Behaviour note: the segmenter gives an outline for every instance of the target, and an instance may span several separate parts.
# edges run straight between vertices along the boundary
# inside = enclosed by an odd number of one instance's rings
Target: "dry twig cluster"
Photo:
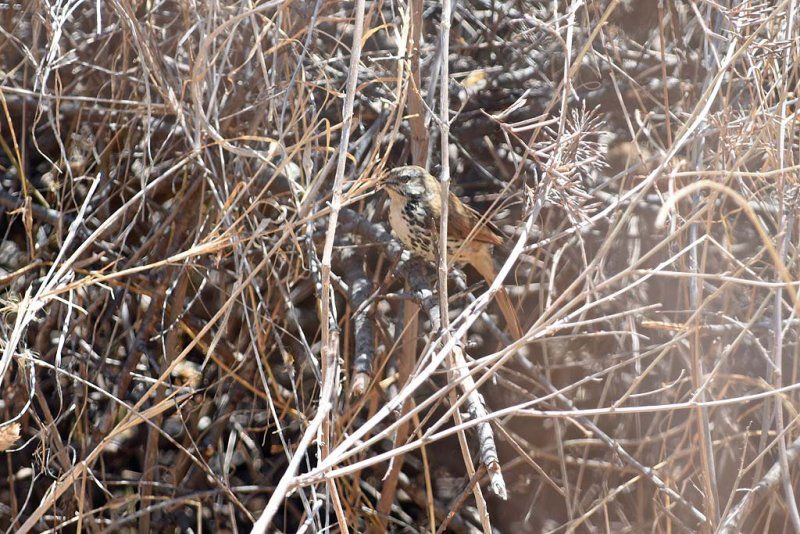
[[[232,531],[355,532],[799,531],[798,488],[798,177],[797,101],[800,9],[795,1],[758,2],[453,0],[259,1],[8,0],[0,3],[0,297],[2,301],[0,380],[0,527],[8,532]],[[470,270],[440,269],[409,256],[387,231],[385,196],[372,194],[374,179],[386,168],[411,162],[427,166],[507,234],[508,248],[497,253],[503,279],[486,288]],[[491,298],[501,282],[510,290],[527,333],[511,340]]]

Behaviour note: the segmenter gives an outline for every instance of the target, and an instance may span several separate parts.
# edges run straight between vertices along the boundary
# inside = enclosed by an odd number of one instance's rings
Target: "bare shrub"
[[[15,0],[0,2],[0,295],[2,302],[0,379],[1,527],[6,531],[345,531],[562,532],[585,531],[800,532],[796,500],[798,439],[797,99],[800,10],[795,2],[526,1],[352,2],[280,0],[253,2]],[[373,194],[382,171],[412,162],[426,167],[506,234],[508,246],[496,251],[502,279],[487,287],[471,269],[439,268],[409,256],[388,232],[384,194]],[[492,298],[502,283],[510,291],[527,334],[512,340]]]

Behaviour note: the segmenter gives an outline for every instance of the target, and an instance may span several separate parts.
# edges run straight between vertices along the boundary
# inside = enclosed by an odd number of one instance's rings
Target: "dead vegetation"
[[[251,1],[16,0],[0,2],[0,297],[2,301],[0,380],[0,528],[7,532],[227,532],[240,531],[551,532],[797,532],[798,471],[798,180],[797,99],[800,10],[796,2],[575,1]],[[410,163],[426,165],[506,234],[508,246],[496,254],[527,334],[511,340],[491,298],[501,282],[487,288],[471,270],[446,272],[406,255],[388,231],[384,195],[372,195],[374,180],[385,168]]]

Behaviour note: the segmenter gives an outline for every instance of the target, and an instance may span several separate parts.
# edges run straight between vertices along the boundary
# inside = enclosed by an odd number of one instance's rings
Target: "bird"
[[[389,223],[396,236],[412,252],[428,261],[435,262],[437,256],[442,209],[440,182],[423,168],[415,165],[392,168],[381,180],[381,186],[389,195]],[[505,240],[477,212],[465,204],[450,191],[448,197],[447,252],[449,262],[456,264],[470,264],[490,285],[497,276],[493,258],[493,247],[502,245]],[[506,290],[502,285],[496,294],[499,307],[512,334],[518,339],[523,335],[517,314]]]

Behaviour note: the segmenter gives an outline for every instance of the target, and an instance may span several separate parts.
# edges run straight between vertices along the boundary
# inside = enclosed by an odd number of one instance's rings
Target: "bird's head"
[[[410,198],[420,198],[426,195],[431,186],[431,180],[436,186],[436,180],[421,167],[411,165],[394,168],[386,174],[382,181],[383,186],[388,190],[390,194],[395,194]]]

